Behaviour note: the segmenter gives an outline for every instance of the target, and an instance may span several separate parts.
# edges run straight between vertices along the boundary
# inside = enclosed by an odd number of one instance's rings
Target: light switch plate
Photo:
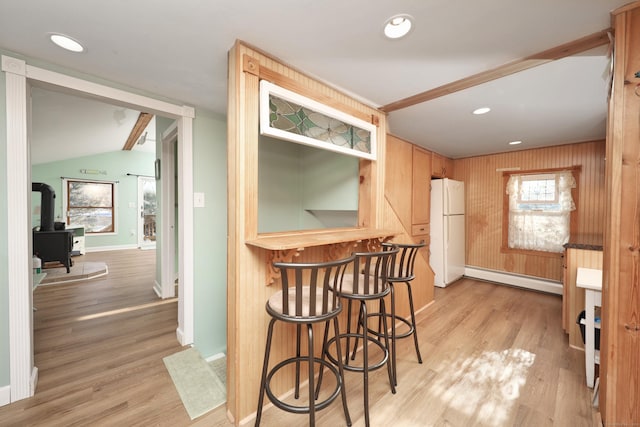
[[[194,192],[194,207],[205,207],[205,194],[200,192],[196,192],[195,194]]]

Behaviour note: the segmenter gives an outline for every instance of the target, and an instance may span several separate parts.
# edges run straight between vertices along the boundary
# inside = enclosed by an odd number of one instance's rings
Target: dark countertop
[[[601,251],[603,250],[603,236],[591,234],[588,235],[582,234],[579,235],[571,236],[568,243],[567,243],[562,246],[566,249],[579,249]]]

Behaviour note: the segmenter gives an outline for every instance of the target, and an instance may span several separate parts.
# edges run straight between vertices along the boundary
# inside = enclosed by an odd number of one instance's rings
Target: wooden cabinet
[[[444,163],[445,167],[444,174],[446,178],[453,178],[454,167],[454,163],[453,159],[447,158],[446,157]]]
[[[565,270],[563,285],[563,327],[569,336],[569,346],[579,349],[583,349],[584,345],[579,327],[576,322],[579,313],[585,309],[585,293],[584,289],[576,287],[577,268],[582,267],[602,270],[602,250],[583,249],[580,245],[575,245],[577,246],[566,248],[563,262],[565,266]]]
[[[435,178],[451,178],[453,174],[453,160],[445,157],[436,153],[432,153],[431,168],[431,176]]]
[[[446,172],[445,161],[444,157],[436,153],[432,153],[432,159],[431,176],[437,178],[444,178]]]
[[[429,234],[430,209],[430,180],[431,182],[430,169],[431,159],[432,153],[415,146],[413,146],[412,161],[412,235],[416,236]]]
[[[409,234],[415,237],[417,241],[422,240],[428,241],[430,212],[431,152],[388,134],[387,138],[385,178],[385,196]]]

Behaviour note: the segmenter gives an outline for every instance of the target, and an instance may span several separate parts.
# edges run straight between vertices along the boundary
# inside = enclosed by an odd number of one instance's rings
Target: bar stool
[[[393,377],[391,362],[389,355],[389,338],[387,334],[387,316],[382,314],[381,318],[383,323],[382,343],[376,336],[369,336],[370,328],[366,326],[367,317],[367,301],[378,301],[381,313],[386,314],[384,297],[390,293],[390,287],[387,278],[393,259],[399,249],[390,249],[379,252],[366,252],[354,253],[353,269],[351,274],[345,274],[341,287],[336,287],[337,294],[348,302],[348,323],[346,332],[335,336],[328,341],[326,348],[327,358],[338,364],[339,354],[334,357],[329,350],[329,346],[334,342],[339,352],[339,343],[342,339],[346,339],[346,347],[344,369],[363,373],[364,389],[364,405],[365,425],[369,427],[369,372],[380,368],[386,365],[392,393],[396,393]],[[361,366],[353,364],[349,361],[349,354],[350,342],[351,338],[355,338],[351,360],[355,360],[355,356],[359,340],[363,339]],[[370,362],[368,344],[374,344],[383,352],[380,360],[374,363]],[[356,332],[351,331],[352,302],[359,303]],[[319,383],[322,377],[321,369]]]
[[[403,244],[388,242],[382,243],[383,250],[392,250],[397,248],[400,252],[395,257],[395,261],[392,266],[388,279],[390,287],[391,303],[391,314],[385,314],[391,317],[391,348],[394,385],[397,385],[396,340],[413,336],[418,363],[422,364],[422,360],[418,344],[415,314],[411,286],[411,282],[415,277],[414,270],[415,260],[419,250],[427,244],[423,241],[417,244]],[[407,289],[410,311],[410,320],[396,315],[395,294],[395,284],[404,283]],[[398,320],[403,323],[408,327],[408,331],[398,334],[396,330],[396,324]],[[369,316],[382,318],[381,313],[373,313]],[[380,328],[380,321],[377,335],[381,337]]]
[[[286,411],[299,414],[309,413],[309,426],[315,426],[315,412],[326,407],[341,394],[347,426],[351,426],[351,421],[347,406],[340,343],[336,343],[337,359],[335,366],[327,361],[324,354],[330,321],[333,320],[334,334],[339,334],[338,317],[343,308],[337,295],[332,289],[340,288],[346,270],[356,257],[352,256],[341,260],[321,263],[273,263],[274,267],[280,270],[282,289],[271,296],[266,304],[266,311],[272,318],[269,323],[255,426],[259,426],[262,412],[265,393],[275,406]],[[270,383],[273,376],[282,368],[294,364],[296,374],[294,398],[299,399],[300,375],[300,365],[303,361],[308,363],[308,377],[309,397],[308,406],[291,405],[277,398],[271,390]],[[279,362],[269,371],[269,358],[274,326],[277,321],[296,324],[296,355]],[[316,402],[320,386],[320,380],[316,389],[314,385],[314,364],[319,364],[322,371],[326,366],[336,377],[336,388],[324,401]],[[313,325],[324,321],[325,329],[322,354],[320,358],[314,356],[314,348]],[[304,324],[307,328],[308,340],[308,355],[300,355],[301,328]]]

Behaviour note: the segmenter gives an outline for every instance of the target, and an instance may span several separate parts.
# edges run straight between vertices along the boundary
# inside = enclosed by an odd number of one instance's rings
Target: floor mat
[[[102,262],[75,262],[68,274],[65,267],[49,268],[43,269],[42,272],[47,274],[46,275],[39,285],[45,285],[54,284],[75,282],[103,276],[108,274],[108,269],[106,263]]]
[[[226,401],[226,387],[213,368],[203,359],[195,348],[191,348],[166,357],[163,360],[185,407],[192,420],[221,405]]]

